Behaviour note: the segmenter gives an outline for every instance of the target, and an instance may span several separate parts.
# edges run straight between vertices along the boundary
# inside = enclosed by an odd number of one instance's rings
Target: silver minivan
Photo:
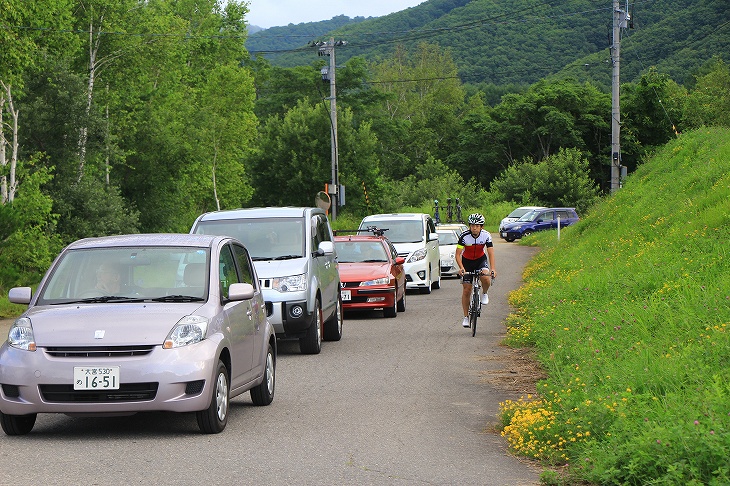
[[[250,253],[262,287],[268,316],[279,338],[298,338],[301,352],[307,354],[320,353],[322,340],[339,341],[342,335],[342,305],[340,299],[340,280],[332,232],[326,212],[322,209],[311,207],[269,207],[218,211],[206,213],[198,217],[192,226],[191,233],[225,235],[232,236],[242,241]]]

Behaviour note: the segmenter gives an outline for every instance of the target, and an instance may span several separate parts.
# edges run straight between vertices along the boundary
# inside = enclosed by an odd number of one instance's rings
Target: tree
[[[491,183],[490,190],[502,194],[505,200],[512,201],[518,204],[527,203],[560,207],[575,207],[580,211],[588,210],[598,197],[598,187],[588,174],[589,161],[581,151],[573,148],[561,149],[555,154],[550,155],[539,162],[534,164],[528,157],[512,165]]]
[[[684,101],[682,119],[682,129],[684,130],[713,125],[730,126],[730,67],[720,59],[716,58],[710,63],[709,72],[697,77],[695,85]]]
[[[371,108],[369,112],[377,137],[382,143],[381,168],[384,174],[393,179],[400,179],[415,172],[416,167],[432,155],[443,159],[451,151],[459,129],[458,117],[463,106],[464,92],[457,74],[457,70],[449,52],[443,50],[437,45],[422,43],[411,53],[400,45],[391,58],[371,64],[373,89],[382,93],[382,101]]]

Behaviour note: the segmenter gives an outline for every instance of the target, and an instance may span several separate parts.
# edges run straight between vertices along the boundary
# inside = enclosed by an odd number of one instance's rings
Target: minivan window
[[[253,260],[266,260],[296,258],[304,257],[304,221],[300,218],[248,218],[246,219],[199,221],[195,229],[195,234],[211,234],[232,236],[243,243]]]

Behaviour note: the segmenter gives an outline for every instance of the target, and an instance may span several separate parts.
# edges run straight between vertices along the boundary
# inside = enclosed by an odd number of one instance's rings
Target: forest
[[[62,246],[81,237],[143,232],[187,232],[195,217],[204,211],[264,205],[311,205],[331,176],[331,124],[328,82],[323,82],[320,69],[330,61],[309,48],[306,64],[286,66],[247,49],[247,2],[206,0],[48,0],[42,4],[0,0],[0,275],[0,288],[35,284]],[[554,54],[550,73],[532,68],[548,55],[535,45],[535,58],[515,57],[507,64],[498,55],[504,44],[469,52],[452,39],[417,35],[417,30],[436,22],[456,22],[454,12],[474,18],[493,18],[493,2],[430,0],[415,8],[380,19],[344,22],[338,28],[368,28],[368,23],[408,17],[396,26],[411,35],[384,43],[384,50],[337,58],[337,120],[340,181],[347,189],[346,203],[337,213],[351,216],[428,205],[436,198],[459,197],[464,208],[479,208],[501,202],[575,206],[585,212],[607,192],[609,174],[611,95],[604,82],[574,76],[564,67],[607,48],[605,40],[582,49],[573,37],[589,35],[581,10],[587,2],[562,2],[560,8],[573,8],[574,28],[562,24],[565,11],[550,25],[563,32],[569,43]],[[730,126],[730,70],[713,46],[728,38],[723,2],[699,1],[704,15],[695,24],[709,48],[697,51],[693,36],[672,37],[672,52],[653,52],[652,64],[636,70],[621,86],[622,162],[631,173],[646,156],[684,130],[711,124]],[[476,41],[475,31],[526,49],[535,43],[515,29],[506,39],[500,32],[507,24],[487,22],[462,35]],[[549,3],[514,0],[508,8],[542,17],[536,29],[546,31]],[[657,40],[641,45],[654,46],[677,19],[667,16],[652,20]],[[511,74],[493,78],[476,72],[476,67],[496,63]],[[669,0],[650,5],[676,7]],[[685,40],[683,63],[677,63]],[[603,62],[604,78],[611,69]],[[476,8],[486,17],[474,17]]]

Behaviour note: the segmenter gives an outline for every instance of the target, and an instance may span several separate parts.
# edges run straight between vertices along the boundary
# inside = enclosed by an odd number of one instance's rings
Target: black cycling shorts
[[[472,283],[472,278],[471,272],[477,269],[485,269],[489,270],[488,259],[486,255],[481,258],[476,260],[472,260],[468,259],[462,257],[462,263],[465,269],[465,273],[462,277],[462,283]]]

